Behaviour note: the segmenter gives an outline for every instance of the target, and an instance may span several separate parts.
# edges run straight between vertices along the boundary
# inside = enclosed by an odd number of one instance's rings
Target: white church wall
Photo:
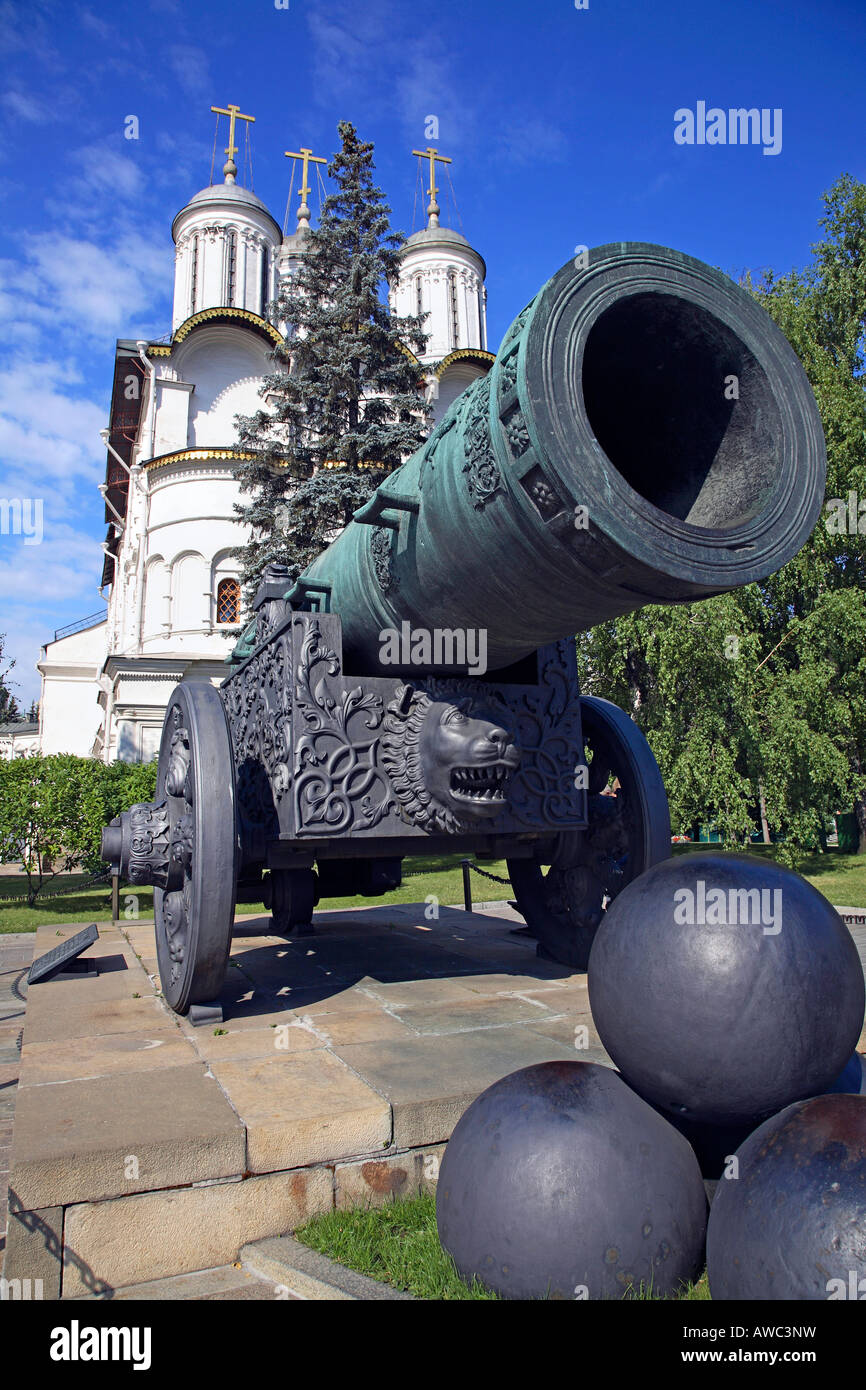
[[[99,676],[106,653],[105,646],[107,623],[103,622],[92,627],[45,645],[37,668],[42,676],[42,690],[40,704],[40,750],[43,754],[66,753],[90,756],[101,721],[101,711],[98,704]]]
[[[269,369],[268,348],[265,342],[252,334],[222,324],[196,330],[189,342],[181,345],[173,355],[172,366],[192,387],[187,431],[183,443],[174,447],[228,447],[237,440],[236,416],[251,414],[262,406],[259,390],[263,378]]]
[[[209,627],[209,566],[203,555],[197,552],[188,552],[175,558],[171,567],[171,625],[170,632],[174,647],[188,647],[203,630]]]
[[[189,435],[190,399],[194,388],[192,383],[157,376],[157,404],[154,434],[153,456],[158,456],[186,448]]]
[[[148,558],[145,570],[145,592],[142,641],[143,645],[157,641],[164,641],[168,635],[170,627],[170,607],[171,601],[169,568],[161,554]]]
[[[434,424],[438,424],[456,399],[471,383],[487,373],[480,366],[464,360],[454,363],[445,370],[439,379],[439,391],[434,403]]]

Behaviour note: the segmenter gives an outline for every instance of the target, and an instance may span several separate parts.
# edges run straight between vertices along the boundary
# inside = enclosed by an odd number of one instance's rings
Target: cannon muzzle
[[[425,445],[386,480],[336,541],[306,570],[289,597],[340,614],[347,670],[360,674],[381,671],[384,633],[469,630],[485,633],[487,669],[503,670],[542,645],[650,604],[691,602],[763,579],[794,557],[814,527],[823,501],[826,460],[820,417],[804,370],[785,337],[755,300],[723,274],[682,253],[643,243],[616,243],[591,251],[585,269],[569,263],[552,278],[512,324],[490,373],[462,393]],[[466,662],[444,660],[436,669],[465,671]]]

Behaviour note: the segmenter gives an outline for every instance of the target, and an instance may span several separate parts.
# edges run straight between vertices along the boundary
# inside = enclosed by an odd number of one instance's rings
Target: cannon
[[[719,272],[684,254],[644,243],[615,243],[563,267],[516,317],[488,374],[463,391],[421,449],[391,473],[343,532],[292,585],[279,566],[266,571],[223,683],[181,682],[168,701],[159,755],[156,801],[124,812],[103,832],[103,857],[132,884],[153,884],[160,979],[167,1000],[178,1013],[215,1000],[224,978],[236,902],[265,901],[277,932],[304,931],[320,897],[357,893],[375,896],[399,886],[403,857],[423,852],[506,859],[517,905],[543,954],[582,969],[606,907],[631,880],[670,853],[670,819],[658,766],[635,722],[606,700],[580,697],[574,633],[649,604],[689,603],[765,578],[795,556],[817,520],[824,495],[826,459],[819,415],[805,374],[788,341],[752,297]]]

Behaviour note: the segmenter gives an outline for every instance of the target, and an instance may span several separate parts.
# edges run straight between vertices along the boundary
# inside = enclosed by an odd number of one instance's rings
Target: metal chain
[[[110,872],[106,872],[100,875],[95,876],[80,883],[57,889],[52,892],[37,894],[37,901],[34,906],[60,896],[83,891],[96,884],[109,880],[111,876]],[[25,894],[9,896],[0,898],[0,903],[26,903],[27,895]]]
[[[469,861],[468,868],[477,874],[497,883],[505,885],[510,885],[510,879],[506,877],[500,877],[489,872],[470,862]]]
[[[474,872],[495,882],[505,885],[510,885],[510,879],[497,876],[484,870],[468,861],[467,862],[470,869]],[[402,877],[405,879],[422,876],[428,876],[433,871],[427,869],[423,870],[403,872]]]

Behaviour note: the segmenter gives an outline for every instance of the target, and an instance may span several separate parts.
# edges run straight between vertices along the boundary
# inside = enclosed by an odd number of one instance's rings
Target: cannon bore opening
[[[601,314],[588,335],[583,358],[582,385],[586,414],[599,445],[628,484],[648,502],[668,514],[697,527],[724,530],[742,526],[762,512],[773,492],[781,466],[781,424],[779,410],[767,374],[737,335],[705,309],[673,294],[645,293],[625,297]]]

